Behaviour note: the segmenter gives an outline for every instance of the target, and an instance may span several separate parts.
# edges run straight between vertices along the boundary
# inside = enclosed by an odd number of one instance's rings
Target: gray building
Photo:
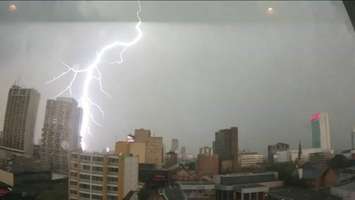
[[[215,133],[215,142],[214,140],[213,145],[214,153],[215,153],[219,156],[220,164],[220,169],[222,172],[225,171],[235,171],[239,166],[239,160],[238,156],[239,152],[238,129],[237,127],[232,127],[228,129],[222,129]]]
[[[68,157],[68,152],[71,151],[80,149],[80,129],[82,114],[82,109],[78,107],[78,103],[72,98],[67,98],[61,97],[54,100],[48,100],[47,102],[45,116],[44,125],[42,129],[42,137],[41,142],[40,153],[41,159],[45,162],[50,166],[51,170],[60,173],[67,173]]]
[[[284,151],[288,151],[289,149],[289,145],[285,143],[280,143],[280,142],[274,145],[268,145],[268,160],[269,162],[273,162],[274,160],[274,156],[277,152]]]
[[[17,154],[31,157],[33,153],[33,144],[34,132],[40,95],[39,92],[34,89],[24,88],[19,87],[21,86],[14,85],[9,89],[6,111],[5,116],[4,127],[2,135],[2,139],[0,148],[9,152]]]

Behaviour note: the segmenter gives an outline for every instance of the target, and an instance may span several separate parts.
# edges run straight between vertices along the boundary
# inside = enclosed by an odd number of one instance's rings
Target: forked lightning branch
[[[116,64],[122,64],[124,61],[123,57],[125,52],[127,51],[129,47],[135,44],[140,40],[142,36],[141,23],[142,23],[140,13],[141,15],[141,4],[138,0],[138,7],[136,15],[138,21],[135,27],[137,34],[132,40],[128,41],[122,41],[118,40],[106,45],[97,51],[97,53],[93,61],[90,65],[86,66],[75,65],[75,67],[63,63],[67,70],[52,79],[46,83],[49,84],[63,77],[68,75],[72,75],[72,77],[67,85],[55,96],[58,97],[67,94],[72,95],[72,90],[73,86],[77,83],[79,74],[84,77],[84,79],[81,88],[81,95],[79,99],[79,105],[83,110],[83,114],[81,127],[80,134],[84,139],[86,135],[91,133],[91,124],[94,124],[98,126],[102,126],[95,118],[92,111],[94,109],[100,112],[104,117],[104,112],[102,108],[96,103],[92,100],[90,91],[94,86],[98,86],[99,89],[103,94],[108,95],[108,93],[104,90],[102,81],[103,77],[100,68],[103,63],[103,59],[106,54],[119,48],[119,59],[113,63]],[[84,150],[86,147],[84,141],[82,140],[81,146]]]

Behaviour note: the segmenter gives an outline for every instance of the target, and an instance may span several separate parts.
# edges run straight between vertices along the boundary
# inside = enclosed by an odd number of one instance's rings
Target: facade
[[[216,200],[236,200],[234,199],[243,200],[251,200],[249,199],[258,200],[265,200],[266,195],[269,191],[270,188],[274,188],[283,186],[283,182],[278,180],[278,172],[264,172],[262,173],[242,173],[238,174],[218,175],[214,177],[215,186],[216,194]]]
[[[138,187],[138,158],[133,156],[119,156],[115,154],[87,153],[72,152],[70,156],[69,191],[69,200],[75,200],[79,199],[88,200],[99,200],[103,199],[108,200],[121,200],[131,191],[137,191]]]
[[[239,166],[239,160],[238,156],[239,152],[238,135],[238,128],[236,127],[232,127],[229,129],[222,129],[215,133],[215,140],[213,144],[213,147],[214,151],[218,156],[220,161],[220,165],[223,165],[223,163],[230,163],[231,165],[231,169],[225,169],[227,171],[236,171]],[[224,167],[222,167],[219,169],[224,170]]]
[[[268,161],[270,162],[274,162],[274,155],[275,157],[276,152],[280,152],[289,150],[289,145],[285,143],[278,143],[274,145],[268,145]]]
[[[264,155],[259,154],[254,152],[249,152],[247,153],[242,153],[239,155],[240,159],[240,167],[243,168],[254,168],[258,167],[262,164],[264,163]]]
[[[137,142],[131,141],[132,142],[126,141],[117,141],[115,147],[115,152],[119,155],[127,155],[131,154],[137,157],[140,164],[142,163],[146,163],[146,144],[141,142]]]
[[[0,148],[4,150],[9,151],[14,153],[31,157],[33,154],[33,144],[34,132],[40,95],[39,92],[34,89],[22,88],[14,84],[9,90],[6,110],[5,117],[4,127],[2,135],[2,139]]]
[[[68,152],[78,150],[80,149],[80,127],[81,123],[82,111],[78,106],[77,102],[72,98],[67,98],[61,97],[54,100],[48,100],[47,102],[45,114],[44,125],[42,129],[41,148],[40,149],[41,158],[43,161],[48,163],[52,171],[66,174],[68,170]]]
[[[146,147],[145,155],[146,163],[150,163],[155,164],[158,166],[162,166],[163,156],[163,141],[162,137],[155,137],[151,135],[151,131],[150,130],[142,129],[136,129],[135,131],[134,138],[135,142],[145,143]]]
[[[328,113],[322,112],[318,113],[316,113],[312,115],[310,119],[312,131],[312,148],[320,148],[324,150],[331,150],[331,144],[330,131],[329,118]]]
[[[202,147],[197,157],[197,162],[196,171],[199,176],[210,176],[217,175],[219,171],[219,162],[218,155],[214,154],[213,153],[212,148],[208,147]]]

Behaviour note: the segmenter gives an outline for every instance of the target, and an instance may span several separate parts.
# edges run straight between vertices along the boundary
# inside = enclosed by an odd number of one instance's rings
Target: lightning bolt
[[[116,61],[110,63],[113,64],[122,64],[124,61],[123,57],[128,48],[137,43],[142,37],[142,33],[141,26],[142,22],[141,17],[141,2],[137,0],[138,8],[136,12],[137,22],[135,26],[137,34],[132,40],[128,41],[122,41],[118,40],[104,46],[98,50],[94,59],[92,63],[87,66],[82,67],[78,65],[70,66],[64,63],[62,64],[66,67],[66,71],[65,71],[46,83],[46,84],[50,84],[65,76],[69,74],[73,75],[68,84],[63,90],[58,93],[55,97],[61,96],[67,93],[72,97],[72,88],[77,80],[79,74],[84,76],[84,80],[82,86],[82,93],[79,99],[79,106],[83,109],[82,122],[80,132],[82,139],[81,145],[82,149],[86,149],[85,140],[85,136],[91,133],[90,125],[92,123],[98,126],[102,126],[95,118],[93,114],[92,110],[95,109],[101,113],[102,117],[104,117],[104,112],[102,108],[96,103],[91,99],[90,90],[95,83],[101,92],[106,96],[110,96],[104,89],[102,79],[103,79],[100,67],[103,63],[103,58],[105,54],[115,49],[120,47],[121,49],[119,52],[119,59]]]

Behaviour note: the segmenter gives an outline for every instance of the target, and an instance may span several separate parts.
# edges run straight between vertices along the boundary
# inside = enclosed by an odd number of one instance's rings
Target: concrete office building
[[[239,160],[238,156],[239,152],[238,135],[238,128],[236,127],[232,127],[229,129],[222,129],[215,133],[215,140],[213,144],[213,148],[215,153],[218,155],[220,162],[220,171],[223,172],[232,172],[237,170],[239,166]]]
[[[27,156],[31,157],[33,153],[33,144],[34,132],[37,115],[38,106],[40,98],[39,92],[34,89],[22,88],[14,84],[10,89],[8,93],[8,97],[3,131],[2,135],[2,139],[0,148],[9,152]]]
[[[310,119],[312,131],[312,148],[319,148],[321,149],[330,151],[331,149],[330,127],[329,122],[329,118],[328,113],[322,112],[318,113],[316,113],[312,115]]]
[[[80,127],[82,115],[82,109],[78,107],[77,102],[72,98],[68,98],[60,97],[55,100],[48,100],[46,107],[44,125],[42,129],[42,134],[40,151],[41,159],[50,166],[50,169],[55,172],[66,174],[68,171],[68,152],[77,150],[81,149],[80,144]]]
[[[119,156],[116,154],[86,153],[72,152],[70,156],[70,162],[69,185],[68,189],[69,191],[69,200],[99,200],[103,199],[108,200],[122,200],[127,194],[138,190],[138,158],[133,156],[126,156],[128,155]]]

